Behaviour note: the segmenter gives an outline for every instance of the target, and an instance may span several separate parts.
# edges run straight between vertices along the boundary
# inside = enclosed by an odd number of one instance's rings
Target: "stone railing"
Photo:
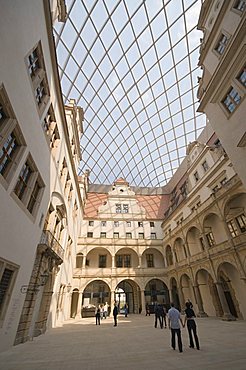
[[[63,262],[64,254],[64,250],[60,244],[54,236],[49,230],[43,230],[39,244],[40,245],[48,247],[55,255],[60,262],[61,263]]]

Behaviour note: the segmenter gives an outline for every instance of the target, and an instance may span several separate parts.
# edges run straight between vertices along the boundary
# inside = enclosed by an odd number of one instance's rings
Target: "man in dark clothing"
[[[194,348],[194,343],[192,333],[194,336],[197,350],[201,349],[200,348],[199,341],[197,334],[196,327],[196,323],[194,319],[196,317],[194,312],[192,308],[190,307],[190,303],[188,302],[186,302],[185,317],[185,321],[183,326],[185,327],[186,321],[187,323],[187,327],[189,335],[190,347],[190,348]]]
[[[160,304],[156,304],[154,309],[155,315],[155,328],[157,328],[157,322],[159,318],[159,321],[161,329],[163,328],[163,312],[162,312],[163,310]]]
[[[117,326],[117,321],[118,309],[116,303],[114,303],[113,313],[114,321],[114,326]]]

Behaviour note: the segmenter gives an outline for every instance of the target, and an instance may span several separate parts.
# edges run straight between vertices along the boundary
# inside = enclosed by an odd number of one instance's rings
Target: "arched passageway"
[[[140,289],[137,283],[129,279],[120,282],[117,286],[115,290],[115,301],[117,305],[120,312],[121,313],[123,313],[125,304],[129,305],[128,306],[128,312],[131,313],[139,313],[140,311],[139,312],[141,305],[141,300]]]
[[[97,307],[101,304],[110,303],[111,299],[110,289],[108,285],[104,281],[100,280],[94,280],[88,284],[84,290],[82,297],[82,317],[94,316],[95,312],[95,307]]]
[[[146,284],[145,291],[145,303],[149,305],[151,312],[153,311],[154,304],[157,303],[162,304],[167,308],[171,307],[170,306],[170,300],[168,288],[164,282],[159,279],[152,279]]]
[[[178,289],[177,282],[175,278],[172,278],[170,282],[171,290],[171,299],[174,304],[175,307],[180,310],[181,308],[179,294]]]
[[[71,318],[75,318],[77,313],[78,302],[79,296],[79,291],[78,289],[74,289],[72,293],[71,305],[70,316]]]

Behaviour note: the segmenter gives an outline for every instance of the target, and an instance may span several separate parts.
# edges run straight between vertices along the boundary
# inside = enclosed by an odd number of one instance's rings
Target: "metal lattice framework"
[[[188,143],[196,139],[205,125],[205,116],[196,112],[198,104],[196,96],[198,81],[202,71],[197,67],[201,34],[196,28],[202,0],[67,0],[68,17],[65,24],[57,23],[54,30],[62,89],[65,102],[72,97],[85,109],[84,133],[81,142],[82,158],[80,172],[90,168],[90,181],[94,183],[112,184],[117,177],[123,177],[133,186],[162,186],[171,178],[185,156]]]

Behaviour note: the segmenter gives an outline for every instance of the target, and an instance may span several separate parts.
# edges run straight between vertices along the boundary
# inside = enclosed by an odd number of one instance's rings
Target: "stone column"
[[[137,267],[142,268],[142,256],[140,255],[138,256],[139,262],[139,266]]]
[[[179,300],[180,301],[181,311],[184,311],[185,307],[185,301],[183,293],[182,287],[178,287],[177,290],[178,290]]]
[[[215,283],[216,285],[219,297],[223,311],[223,315],[222,320],[227,321],[235,321],[236,319],[230,312],[229,308],[224,292],[221,282],[217,282]]]
[[[141,314],[144,314],[145,316],[145,309],[146,305],[145,298],[145,293],[144,295],[145,291],[143,290],[141,290],[141,300],[142,310]]]
[[[110,309],[110,314],[112,318],[112,316],[113,311],[115,300],[115,291],[113,290],[111,290],[111,294]]]
[[[201,297],[200,290],[198,285],[193,286],[194,290],[196,301],[198,308],[199,311],[198,312],[197,316],[200,317],[208,317],[207,313],[205,313],[203,306],[202,298]]]
[[[112,258],[112,268],[115,268],[115,255],[113,255]]]
[[[82,266],[83,269],[85,269],[86,265],[86,255],[83,255]]]

